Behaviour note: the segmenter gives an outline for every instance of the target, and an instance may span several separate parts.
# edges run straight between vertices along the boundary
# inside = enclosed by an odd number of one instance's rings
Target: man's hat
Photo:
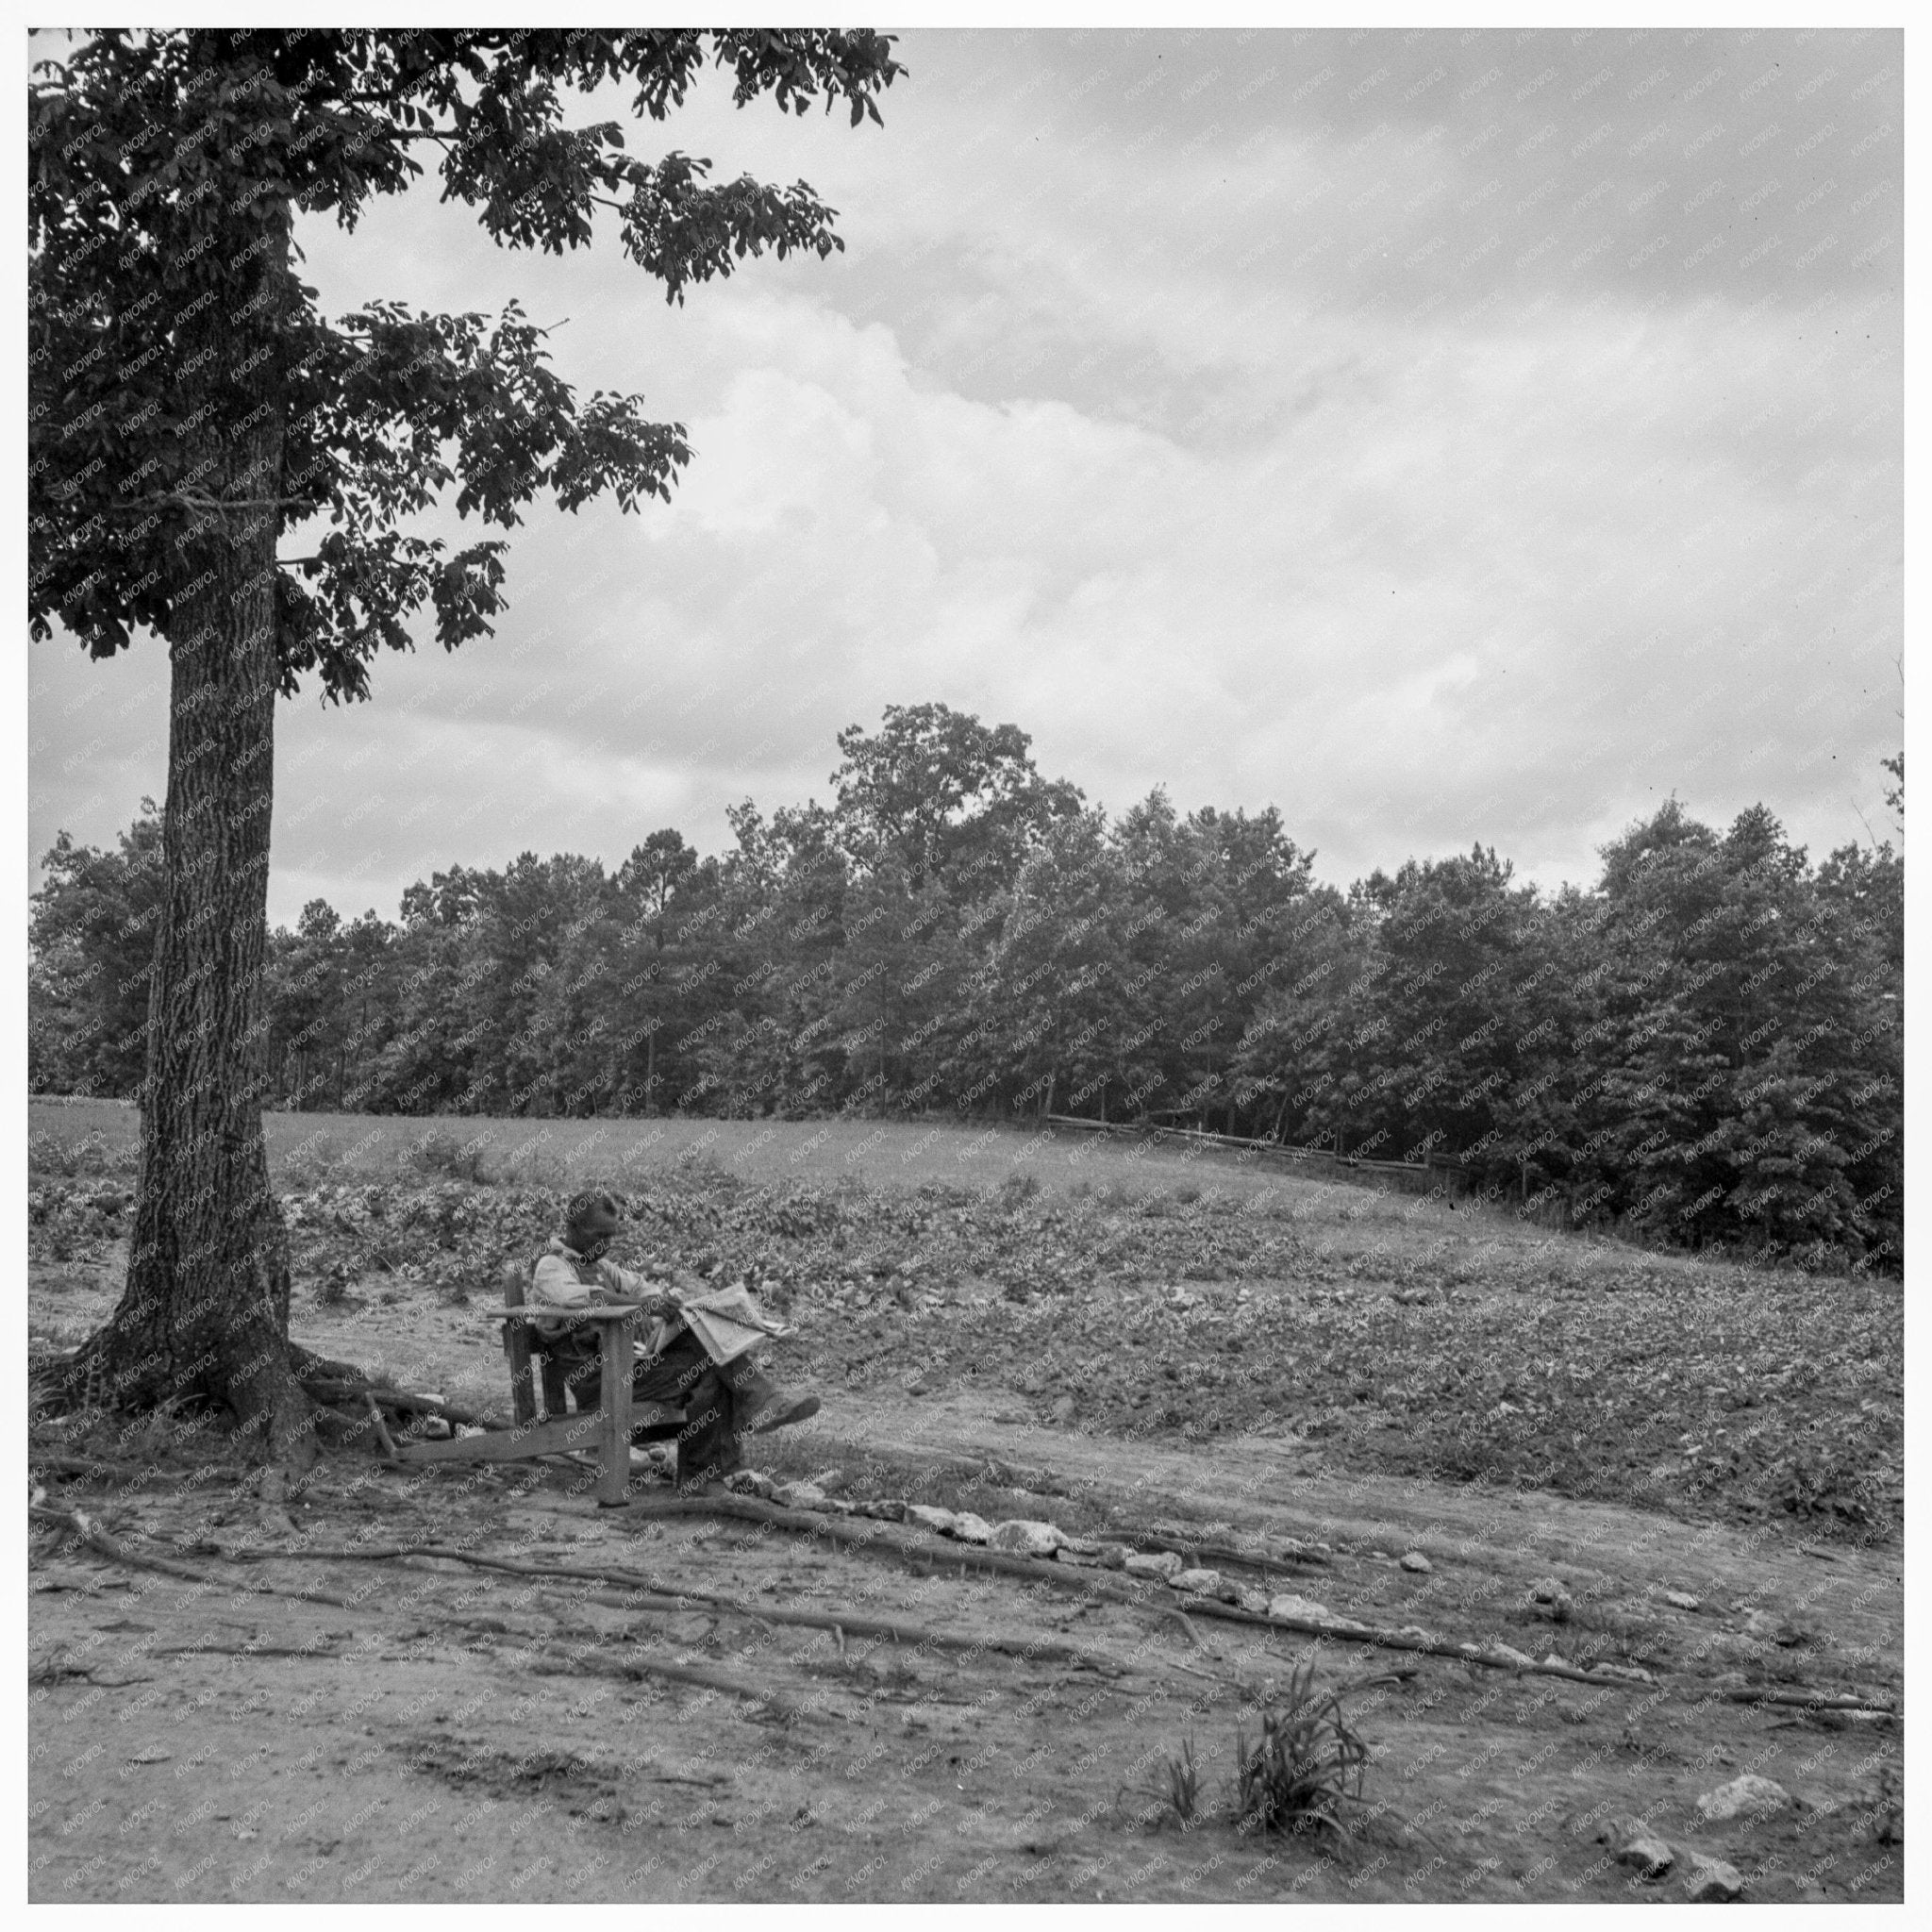
[[[615,1200],[608,1191],[589,1191],[575,1196],[568,1205],[566,1225],[568,1233],[584,1242],[608,1241],[614,1238],[621,1225],[621,1212]]]

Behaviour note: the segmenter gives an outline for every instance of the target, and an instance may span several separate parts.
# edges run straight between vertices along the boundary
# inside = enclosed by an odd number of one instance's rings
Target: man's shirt
[[[591,1262],[558,1237],[553,1237],[537,1261],[528,1291],[528,1305],[534,1307],[584,1308],[592,1305],[592,1291],[600,1288],[625,1300],[646,1301],[658,1297],[663,1291],[649,1285],[643,1276],[605,1258]],[[551,1340],[575,1324],[537,1319],[531,1324],[541,1336]]]

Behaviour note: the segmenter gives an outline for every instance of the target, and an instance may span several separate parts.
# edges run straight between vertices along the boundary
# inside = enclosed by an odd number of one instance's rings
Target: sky
[[[379,297],[443,310],[525,308],[579,389],[639,391],[697,451],[670,508],[531,509],[510,553],[508,611],[492,638],[380,660],[370,704],[328,708],[311,690],[280,708],[270,918],[289,924],[310,898],[393,918],[403,887],[436,871],[570,850],[616,865],[655,828],[675,826],[702,852],[728,847],[727,806],[830,802],[839,730],[929,700],[1028,731],[1037,765],[1118,815],[1158,784],[1180,809],[1273,807],[1327,882],[1490,844],[1542,887],[1595,881],[1599,848],[1672,794],[1709,824],[1763,801],[1814,855],[1888,829],[1879,760],[1902,743],[1902,73],[1897,31],[906,31],[880,127],[732,105],[715,80],[667,124],[631,123],[631,150],[708,156],[717,175],[807,181],[841,213],[842,255],[752,262],[674,308],[615,242],[561,259],[498,250],[431,180],[342,232],[304,220],[305,274],[333,314]],[[103,844],[166,788],[167,658],[155,639],[103,665],[60,639],[29,646],[29,845],[36,860],[60,830]]]

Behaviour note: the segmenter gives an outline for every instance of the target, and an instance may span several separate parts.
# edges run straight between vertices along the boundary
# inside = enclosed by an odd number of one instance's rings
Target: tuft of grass
[[[1200,1794],[1200,1773],[1194,1758],[1191,1738],[1184,1737],[1179,1755],[1164,1758],[1158,1772],[1142,1784],[1124,1784],[1116,1797],[1116,1810],[1123,1800],[1132,1795],[1150,1800],[1155,1807],[1143,1822],[1149,1828],[1159,1829],[1172,1822],[1183,1830],[1190,1828],[1197,1817]]]
[[[1290,1683],[1286,1709],[1262,1711],[1259,1737],[1251,1744],[1239,1724],[1236,1736],[1235,1824],[1243,1828],[1296,1833],[1325,1826],[1346,1842],[1354,1840],[1341,1814],[1360,1802],[1368,1748],[1348,1722],[1336,1691],[1315,1692],[1312,1664],[1297,1669]]]

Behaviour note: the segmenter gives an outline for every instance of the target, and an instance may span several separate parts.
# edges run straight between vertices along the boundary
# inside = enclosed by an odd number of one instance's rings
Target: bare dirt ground
[[[1728,1699],[1727,1691],[1802,1685],[1903,1706],[1902,1575],[1896,1544],[1807,1541],[1797,1524],[1701,1523],[1590,1501],[1361,1473],[1338,1442],[1228,1433],[1191,1445],[1040,1425],[1026,1391],[989,1383],[912,1395],[881,1365],[876,1382],[833,1388],[815,1424],[772,1439],[763,1465],[782,1476],[840,1471],[842,1496],[894,1496],[1181,1544],[1259,1531],[1329,1544],[1325,1560],[1265,1581],[1366,1622],[1647,1670],[1654,1681],[1591,1685],[1174,1613],[1166,1587],[1075,1570],[1083,1589],[959,1571],[943,1544],[881,1523],[870,1548],[771,1524],[671,1513],[667,1485],[641,1480],[630,1509],[600,1511],[571,1464],[406,1470],[343,1455],[286,1498],[208,1448],[136,1437],[118,1452],[142,1466],[121,1483],[46,1472],[47,1502],[86,1511],[129,1546],[198,1573],[200,1582],[112,1563],[50,1530],[30,1560],[30,1896],[36,1900],[1608,1900],[1678,1897],[1693,1852],[1734,1865],[1751,1901],[1901,1899],[1901,1724]],[[1219,1811],[1234,1739],[1311,1653],[1324,1685],[1407,1672],[1345,1695],[1371,1755],[1356,1844],[1238,1833]],[[357,1297],[333,1309],[298,1298],[295,1338],[328,1357],[407,1364],[414,1386],[504,1408],[502,1356],[487,1308]],[[92,1262],[30,1271],[31,1324],[72,1337],[109,1312],[122,1263],[116,1250]],[[1207,1777],[1194,1828],[1152,1829],[1122,1787],[1154,1776],[1190,1737]],[[230,1559],[243,1549],[425,1544],[510,1559],[542,1577],[433,1557]],[[1778,1781],[1793,1802],[1760,1818],[1707,1823],[1694,1800],[1747,1771]],[[1677,1870],[1654,1882],[1615,1862],[1598,1828],[1634,1817],[1674,1847]],[[637,1579],[736,1601],[668,1609],[639,1599]],[[760,1619],[758,1609],[849,1612],[851,1632]],[[1539,1578],[1560,1580],[1574,1605],[1560,1625],[1527,1595]],[[921,1625],[944,1643],[860,1635],[864,1618]]]

